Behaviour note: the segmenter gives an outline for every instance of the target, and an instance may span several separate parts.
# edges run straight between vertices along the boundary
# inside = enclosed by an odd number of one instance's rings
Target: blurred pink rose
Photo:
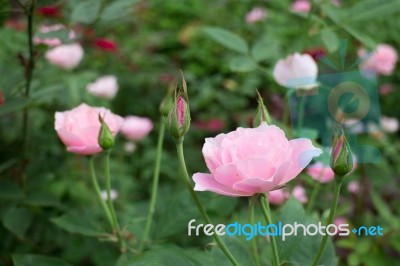
[[[311,9],[311,5],[310,1],[306,0],[296,0],[292,3],[291,7],[291,11],[293,12],[304,13],[308,13]]]
[[[327,183],[333,180],[334,178],[334,173],[330,167],[329,165],[325,165],[321,162],[320,161],[316,163],[311,165],[307,168],[307,173],[315,180],[320,182],[321,183]]]
[[[239,196],[251,196],[258,193],[265,193],[271,191],[295,178],[309,163],[313,157],[319,156],[322,152],[320,149],[314,147],[310,140],[302,138],[289,141],[285,136],[284,131],[273,125],[267,125],[264,121],[258,128],[239,128],[232,132],[225,134],[220,134],[213,138],[206,138],[203,148],[203,155],[208,168],[212,174],[200,173],[193,174],[193,179],[196,184],[194,189],[198,191],[211,191],[223,195],[236,197]]]
[[[100,98],[109,99],[110,99],[114,98],[118,90],[118,85],[116,77],[111,75],[107,75],[99,78],[94,82],[87,85],[86,88],[89,93]]]
[[[137,141],[141,140],[146,137],[153,128],[153,124],[151,120],[147,118],[143,117],[135,116],[129,116],[125,117],[123,125],[121,129],[122,134],[128,139],[130,140]]]
[[[58,38],[56,37],[48,38],[34,37],[33,40],[34,44],[38,45],[39,44],[44,44],[51,47],[61,45],[62,41]],[[48,26],[44,25],[41,25],[39,29],[40,34],[41,33],[48,33],[65,29],[65,26],[60,24],[57,24]],[[74,31],[70,30],[69,35],[70,36],[68,36],[70,40],[75,38],[75,36],[76,36]]]
[[[300,202],[302,203],[306,203],[308,201],[308,197],[307,197],[305,189],[301,186],[295,186],[292,191],[292,195]]]
[[[289,56],[285,59],[282,59],[277,62],[274,67],[273,74],[275,81],[280,85],[284,87],[293,88],[311,89],[316,86],[316,82],[318,70],[317,64],[309,54],[302,54],[296,53]]]
[[[221,131],[224,127],[224,121],[220,119],[216,118],[205,121],[206,120],[198,120],[194,122],[194,125],[198,128],[203,130],[212,132]]]
[[[52,64],[56,65],[61,68],[66,69],[72,69],[76,67],[81,61],[83,57],[84,53],[83,49],[82,48],[79,44],[75,43],[71,44],[67,44],[58,46],[47,51],[45,55],[46,59]]]
[[[289,193],[284,189],[277,189],[279,190],[275,190],[268,192],[268,199],[269,203],[276,205],[282,205],[289,197]]]
[[[55,129],[62,142],[67,146],[67,151],[78,154],[87,155],[98,153],[102,151],[102,149],[98,143],[98,136],[101,125],[99,121],[98,115],[103,116],[106,123],[114,136],[118,133],[123,123],[123,118],[110,112],[109,110],[102,107],[92,107],[83,103],[77,107],[71,110],[62,112],[55,112]]]
[[[260,21],[264,20],[265,19],[267,14],[265,9],[264,9],[260,7],[254,7],[251,11],[246,14],[246,22],[250,24]]]
[[[356,194],[360,191],[360,186],[358,181],[352,181],[348,184],[347,188],[349,192]]]
[[[359,50],[359,55],[364,59],[360,66],[361,69],[367,73],[373,73],[385,75],[387,76],[392,74],[398,59],[398,55],[396,50],[391,46],[387,44],[379,44],[374,51],[370,55],[366,55],[366,53],[364,49]]]
[[[387,95],[393,92],[394,90],[394,86],[391,84],[384,84],[379,87],[379,94],[382,95]]]

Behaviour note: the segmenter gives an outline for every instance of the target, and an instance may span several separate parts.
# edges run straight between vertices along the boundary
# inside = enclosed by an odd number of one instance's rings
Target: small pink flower
[[[316,163],[312,165],[311,165],[307,168],[307,172],[313,179],[322,183],[327,183],[333,180],[334,178],[334,173],[330,167],[329,165],[325,165],[321,162],[320,161]]]
[[[46,59],[52,64],[64,69],[72,69],[76,67],[81,61],[83,57],[84,53],[83,49],[82,48],[79,44],[75,43],[71,44],[67,44],[58,46],[47,51],[45,55]]]
[[[203,148],[203,155],[208,168],[212,174],[200,173],[193,174],[193,179],[196,184],[194,189],[197,191],[211,191],[223,195],[235,197],[244,196],[251,196],[258,193],[265,193],[273,190],[285,184],[296,177],[309,163],[313,157],[319,156],[322,152],[320,149],[314,147],[309,139],[302,138],[289,141],[281,129],[273,125],[268,125],[263,121],[260,126],[256,128],[239,128],[232,132],[225,134],[220,134],[213,138],[206,138]]]
[[[302,54],[296,53],[289,56],[285,59],[282,59],[277,62],[274,67],[273,74],[275,81],[280,85],[284,87],[293,88],[311,89],[315,87],[317,78],[318,68],[316,63],[311,56],[307,54]]]
[[[394,91],[394,86],[391,84],[384,84],[379,87],[379,94],[382,95],[388,95]]]
[[[268,199],[269,203],[276,205],[282,205],[289,197],[289,193],[284,189],[277,189],[279,190],[275,190],[268,192]]]
[[[349,192],[355,194],[359,193],[360,189],[360,186],[358,181],[352,181],[348,184],[347,188]]]
[[[291,7],[291,11],[293,12],[302,13],[308,13],[311,9],[311,5],[310,1],[306,0],[296,0],[292,3]]]
[[[58,38],[56,37],[48,38],[34,37],[33,40],[34,44],[38,45],[39,44],[44,44],[52,47],[57,46],[62,44],[62,41]],[[44,25],[41,25],[39,29],[40,34],[41,33],[48,33],[65,29],[65,26],[60,24],[57,24],[48,26]],[[74,39],[76,35],[74,31],[70,30],[69,34],[69,38],[70,40]]]
[[[254,7],[250,12],[246,14],[246,22],[250,24],[252,24],[256,22],[261,21],[265,19],[267,14],[265,9],[264,9],[260,7]]]
[[[94,82],[93,83],[89,83],[86,88],[89,93],[100,98],[109,99],[110,99],[114,98],[118,90],[118,85],[116,77],[111,75],[107,75],[109,76],[104,76],[99,78]]]
[[[134,141],[139,141],[146,137],[150,132],[153,128],[153,124],[151,120],[145,117],[134,116],[132,115],[130,116],[125,117],[123,125],[121,129],[122,134],[128,139]]]
[[[295,186],[293,190],[292,189],[292,194],[298,201],[302,203],[306,203],[308,201],[308,197],[307,197],[305,189],[301,186]]]
[[[338,217],[334,219],[334,223],[336,226],[340,226],[342,224],[348,224],[348,222],[346,218],[342,217]]]
[[[102,107],[92,107],[83,103],[77,107],[71,110],[63,112],[55,112],[55,129],[62,142],[67,146],[67,150],[70,152],[83,155],[88,155],[101,152],[102,150],[98,143],[98,137],[101,125],[99,121],[99,114],[103,116],[106,123],[114,136],[118,133],[124,120],[119,116],[112,113],[108,110]]]
[[[100,49],[101,50],[108,52],[113,52],[117,50],[118,48],[117,43],[109,39],[104,38],[100,38],[95,40],[95,47]]]
[[[369,56],[365,54],[365,50],[361,49],[358,54],[364,59],[360,66],[361,69],[368,74],[368,73],[372,73],[381,74],[386,76],[391,75],[395,68],[398,59],[398,55],[396,50],[391,46],[387,44],[379,44],[373,52]]]

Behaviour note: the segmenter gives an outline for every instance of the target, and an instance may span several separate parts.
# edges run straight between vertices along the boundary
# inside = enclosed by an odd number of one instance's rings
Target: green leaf
[[[101,4],[100,0],[85,0],[76,5],[71,14],[71,21],[75,23],[78,22],[89,24],[93,22],[97,19],[98,14],[100,10],[100,4]]]
[[[386,17],[400,11],[400,1],[393,1],[371,0],[365,0],[357,3],[350,8],[346,10],[346,21],[353,22],[357,21],[358,22],[363,21],[367,21],[365,20],[371,21],[372,19]]]
[[[206,27],[201,30],[206,34],[212,39],[218,43],[229,49],[233,50],[233,51],[245,54],[248,53],[249,48],[245,40],[238,35],[236,34],[221,28],[215,27]]]
[[[138,256],[134,256],[131,258],[123,257],[118,261],[117,266],[178,266],[193,266],[197,265],[182,249],[174,246],[167,246],[165,247],[160,247],[156,249],[148,251]]]
[[[74,215],[67,214],[62,216],[51,219],[52,222],[63,229],[71,233],[79,234],[87,236],[98,237],[106,236],[108,234],[102,230],[92,221],[95,219],[89,217]]]
[[[235,237],[228,236],[221,237],[228,249],[233,255],[239,264],[240,265],[246,265],[250,266],[254,264],[251,253],[246,245],[239,239]],[[214,265],[222,266],[225,265],[232,265],[228,259],[219,247],[214,246],[211,252],[214,261]]]
[[[33,217],[32,213],[27,209],[23,207],[13,207],[6,211],[6,212],[3,218],[3,225],[9,230],[20,238],[23,238],[32,221]]]
[[[254,44],[251,50],[251,54],[254,60],[258,62],[259,62],[269,58],[267,57],[270,57],[270,55],[268,47],[269,44],[267,40],[263,39],[261,39]]]
[[[400,226],[400,222],[399,221],[391,212],[391,211],[387,205],[379,195],[379,194],[373,191],[372,191],[370,195],[373,202],[380,216],[393,226],[395,227],[399,227]]]
[[[290,262],[290,265],[311,265],[314,257],[319,247],[322,237],[321,235],[309,236],[304,236],[302,229],[299,229],[299,233],[297,235],[287,236],[284,242],[281,237],[276,237],[277,241],[278,251],[281,261],[286,261]],[[303,205],[292,197],[285,203],[277,220],[282,222],[282,224],[288,224],[301,223],[305,225],[314,224],[318,225],[318,221],[310,217],[307,217],[303,208]],[[331,239],[329,239],[318,265],[332,266],[337,265],[335,255],[334,247]]]
[[[4,104],[0,106],[0,116],[8,113],[20,111],[28,107],[29,107],[30,103],[26,98],[20,97],[14,97],[16,98],[7,99],[7,100]]]
[[[330,53],[331,52],[335,52],[339,47],[339,43],[337,35],[331,30],[329,29],[325,29],[321,31],[321,39],[324,44]]]
[[[349,25],[344,24],[340,26],[344,29],[351,35],[364,44],[367,48],[374,49],[376,45],[375,41],[373,40],[369,37],[363,34],[358,30]]]
[[[11,256],[13,261],[14,266],[72,266],[72,265],[60,259],[59,258],[46,256],[29,254],[15,254]]]
[[[105,22],[117,19],[128,15],[132,13],[133,11],[133,5],[139,1],[137,0],[119,0],[113,2],[106,7],[105,8],[101,15],[100,20],[103,22]]]
[[[256,67],[258,66],[256,62],[252,59],[248,57],[244,56],[238,56],[240,57],[235,57],[231,60],[229,65],[231,70],[237,72],[248,72],[253,71],[258,68]]]

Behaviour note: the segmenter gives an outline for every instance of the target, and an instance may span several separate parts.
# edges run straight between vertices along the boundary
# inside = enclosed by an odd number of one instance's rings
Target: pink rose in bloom
[[[76,67],[81,61],[83,57],[84,53],[83,49],[82,48],[79,44],[75,43],[71,44],[67,44],[58,46],[47,51],[45,55],[46,59],[52,64],[64,69],[72,69]]]
[[[220,119],[216,118],[206,121],[203,121],[199,120],[194,122],[194,125],[198,128],[206,131],[215,132],[221,131],[224,127],[224,121]]]
[[[250,12],[246,14],[246,22],[250,24],[252,24],[256,22],[261,21],[265,19],[267,14],[265,9],[264,9],[260,7],[254,7]]]
[[[114,136],[118,133],[123,123],[123,118],[110,112],[108,109],[101,107],[92,107],[83,103],[77,107],[71,110],[63,112],[55,112],[55,129],[62,142],[67,146],[67,150],[70,152],[83,155],[89,155],[101,152],[102,150],[98,143],[98,137],[100,129],[99,114],[103,117],[106,123]]]
[[[269,203],[276,205],[282,205],[289,197],[289,193],[284,189],[277,189],[279,190],[274,190],[267,193]]]
[[[384,84],[379,87],[379,94],[382,95],[387,95],[393,92],[394,90],[394,86],[391,84]]]
[[[309,139],[302,138],[289,141],[281,129],[273,125],[268,125],[264,121],[258,128],[239,128],[232,132],[225,134],[220,134],[213,138],[206,138],[202,151],[208,168],[212,174],[202,173],[197,173],[193,175],[193,179],[196,184],[194,189],[198,191],[211,191],[223,195],[236,197],[241,196],[251,196],[258,193],[265,193],[271,191],[295,178],[310,162],[313,157],[319,156],[322,152],[320,149],[314,147]]]
[[[34,37],[33,41],[36,45],[40,44],[44,44],[51,47],[61,45],[62,43],[62,41],[58,38],[55,37],[51,38],[46,38]],[[54,25],[48,26],[44,25],[40,26],[39,31],[41,33],[47,33],[61,30],[66,28],[62,25],[60,24],[56,24]],[[69,33],[69,39],[74,39],[76,35],[75,36],[75,32],[71,30]]]
[[[360,66],[361,70],[365,71],[367,73],[373,73],[385,75],[387,76],[392,74],[398,59],[398,55],[396,50],[391,46],[387,44],[379,44],[374,51],[370,55],[366,55],[365,50],[359,50],[359,55],[364,59]]]
[[[308,13],[311,9],[311,5],[310,1],[306,0],[296,0],[292,3],[291,7],[291,11],[293,12],[302,13]]]
[[[309,166],[307,169],[307,174],[311,176],[314,180],[318,181],[321,183],[327,183],[333,180],[334,178],[334,173],[330,167],[329,165],[325,165],[321,162],[318,162],[314,164]]]
[[[121,129],[122,134],[128,139],[134,141],[139,141],[146,137],[153,128],[153,124],[151,120],[147,118],[143,117],[135,116],[128,116],[126,117],[125,117],[123,125]]]
[[[113,99],[115,96],[118,90],[118,85],[116,77],[111,75],[107,75],[109,76],[104,76],[99,78],[94,82],[93,83],[89,83],[86,88],[89,93],[100,98],[109,99]]]
[[[113,41],[105,38],[95,39],[95,47],[100,49],[104,51],[111,52],[116,51],[117,49],[117,44]]]
[[[355,181],[351,181],[348,185],[347,188],[350,193],[356,194],[360,191],[360,187],[359,182]]]
[[[293,190],[292,189],[292,194],[298,201],[302,203],[306,203],[308,201],[308,197],[307,197],[305,189],[301,186],[295,186]]]
[[[307,54],[302,54],[296,53],[289,56],[285,59],[282,59],[277,62],[274,67],[273,74],[275,81],[280,85],[284,87],[292,88],[311,89],[315,87],[317,78],[318,68],[316,63],[311,56]]]

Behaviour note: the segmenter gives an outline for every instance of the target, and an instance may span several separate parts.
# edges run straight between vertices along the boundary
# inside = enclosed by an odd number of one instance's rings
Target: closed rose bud
[[[98,137],[98,143],[101,148],[105,150],[111,149],[114,144],[114,137],[111,132],[111,131],[106,123],[99,113],[99,120],[101,124],[101,125]]]
[[[169,113],[167,126],[172,136],[177,139],[180,139],[186,134],[190,127],[190,113],[188,101],[187,90],[186,82],[182,73],[182,89],[176,90],[175,95],[175,100],[172,108]]]
[[[341,182],[343,176],[347,175],[353,168],[353,158],[351,150],[348,142],[344,134],[342,129],[335,137],[332,148],[331,163],[331,167],[333,171],[336,175],[335,176],[338,182]]]
[[[267,124],[271,124],[271,119],[268,111],[266,107],[260,94],[257,91],[258,97],[257,102],[258,100],[258,105],[257,109],[253,118],[253,127],[258,127],[262,122],[266,122]]]

